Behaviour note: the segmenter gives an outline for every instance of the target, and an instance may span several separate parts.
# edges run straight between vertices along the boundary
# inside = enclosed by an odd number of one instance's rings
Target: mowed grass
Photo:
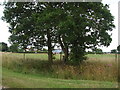
[[[24,55],[25,55],[25,59],[30,59],[35,60],[33,59],[37,60],[35,59],[44,60],[48,60],[48,54],[46,53],[24,53],[26,54],[22,53],[11,53],[7,52],[9,53],[3,53],[2,55],[6,56],[5,55],[8,57],[12,57],[20,59],[24,59]],[[57,54],[52,57],[55,57],[56,60],[59,60],[60,58],[60,54]]]
[[[38,75],[29,74],[25,74],[17,73],[7,69],[3,69],[3,75],[2,73],[3,77],[3,86],[10,88],[10,87],[15,88],[116,88],[118,87],[118,83],[116,82],[108,82],[100,81],[84,80],[70,80],[58,79],[46,77]]]
[[[94,61],[107,63],[109,62],[113,63],[111,62],[116,62],[117,60],[118,55],[116,58],[116,54],[89,54],[85,56],[89,57],[88,58],[88,60],[91,60],[93,62]]]
[[[9,87],[25,87],[29,88],[34,87],[48,87],[54,88],[52,87],[61,88],[79,88],[77,87],[86,88],[90,88],[99,87],[97,88],[104,87],[113,88],[117,87],[118,75],[118,66],[117,62],[115,58],[115,55],[111,54],[103,54],[99,55],[89,54],[87,55],[88,59],[89,60],[87,60],[79,66],[65,65],[59,60],[60,56],[59,54],[55,55],[56,59],[54,59],[54,64],[51,66],[49,66],[49,64],[47,61],[47,54],[26,54],[25,57],[26,57],[24,60],[24,54],[22,53],[3,53],[2,56],[2,65],[4,69],[3,70],[3,85]],[[17,81],[17,83],[14,82]],[[54,81],[53,82],[53,83],[50,82]],[[17,77],[20,76],[22,77]]]
[[[115,58],[115,54],[87,54],[89,55],[85,55],[90,59],[95,60],[95,59],[100,60],[105,60],[106,59],[110,61],[111,59],[113,61]],[[25,53],[25,58],[28,59],[37,59],[44,60],[48,60],[48,56],[47,53]],[[19,58],[24,59],[24,53],[4,53],[4,55],[7,55],[9,57],[15,57]],[[56,54],[54,55],[55,59],[60,60],[60,54]],[[62,54],[62,56],[63,56],[63,55]]]

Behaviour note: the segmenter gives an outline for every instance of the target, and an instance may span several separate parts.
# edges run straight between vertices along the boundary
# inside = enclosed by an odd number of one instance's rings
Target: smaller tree
[[[102,49],[93,49],[93,53],[98,54],[103,54],[103,53]]]
[[[120,44],[117,48],[118,53],[120,53]]]
[[[18,52],[18,45],[16,44],[14,44],[10,46],[9,49],[11,52]]]
[[[23,49],[20,48],[18,44],[13,44],[9,47],[9,51],[12,52],[23,52]]]
[[[116,49],[112,49],[111,52],[112,53],[114,54],[118,52],[117,51]]]
[[[88,51],[87,54],[93,54],[93,52],[92,51]]]
[[[43,51],[49,51],[45,48],[43,48]]]
[[[0,51],[5,52],[3,51],[8,51],[8,47],[6,43],[2,42],[0,42]]]

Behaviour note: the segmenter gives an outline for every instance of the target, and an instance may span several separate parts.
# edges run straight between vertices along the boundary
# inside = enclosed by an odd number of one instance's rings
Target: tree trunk
[[[66,46],[65,50],[64,54],[65,52],[64,62],[67,63],[69,54],[68,53],[68,48]]]
[[[64,53],[64,55],[63,59],[64,63],[66,63],[68,59],[69,54],[68,53],[68,46],[63,42],[62,41],[60,35],[58,37],[59,43]]]
[[[47,34],[48,44],[47,42],[48,46],[48,60],[50,64],[53,63],[52,56],[52,50],[51,39],[50,32],[51,31],[47,30]]]

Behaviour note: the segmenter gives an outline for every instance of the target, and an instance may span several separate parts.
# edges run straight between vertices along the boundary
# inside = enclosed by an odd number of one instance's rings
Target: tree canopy
[[[117,48],[118,51],[120,51],[120,44]]]
[[[93,53],[98,54],[103,54],[103,53],[102,49],[93,49]]]
[[[60,46],[62,49],[64,53],[64,57],[63,59],[65,62],[70,61],[77,63],[85,59],[85,50],[90,48],[93,49],[97,47],[98,46],[109,46],[112,40],[111,36],[108,32],[113,30],[114,26],[115,27],[113,23],[114,19],[110,12],[109,7],[108,5],[104,5],[100,2],[85,2],[87,3],[77,2],[68,2],[56,2],[52,3],[48,2],[9,2],[5,4],[5,6],[3,20],[10,24],[9,30],[12,34],[10,37],[11,42],[14,43],[19,43],[20,46],[25,48],[30,45],[38,46],[42,48],[45,46],[49,47],[48,48],[48,59],[51,63],[52,61],[52,50],[53,50],[55,46]]]
[[[8,47],[6,43],[2,42],[0,42],[0,51],[5,52],[3,51],[8,51]]]
[[[23,50],[19,47],[17,43],[16,44],[12,44],[9,48],[9,51],[12,52],[23,52]]]
[[[117,49],[113,49],[112,48],[111,53],[115,53],[113,54],[117,53]]]
[[[119,54],[120,52],[120,45],[118,45],[117,50]]]

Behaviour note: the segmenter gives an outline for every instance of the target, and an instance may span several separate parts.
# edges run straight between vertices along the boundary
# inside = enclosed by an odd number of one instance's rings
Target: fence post
[[[62,53],[61,51],[60,54],[60,60],[61,62]]]
[[[116,51],[115,56],[115,61],[117,64],[118,60],[118,53]]]
[[[25,54],[26,50],[24,50],[24,57],[23,57],[25,61]]]

